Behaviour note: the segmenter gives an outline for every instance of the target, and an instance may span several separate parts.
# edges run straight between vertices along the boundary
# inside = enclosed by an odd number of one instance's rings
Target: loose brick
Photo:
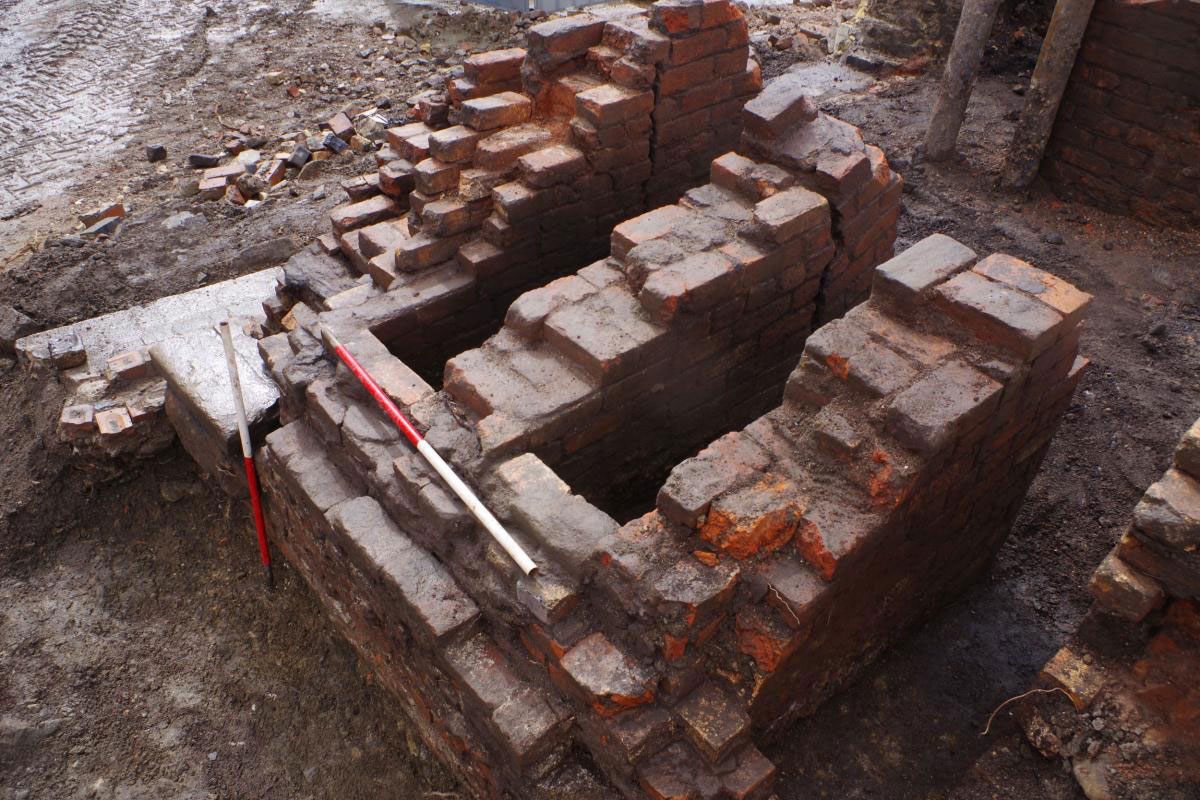
[[[828,225],[829,209],[828,201],[816,193],[799,187],[795,187],[773,194],[757,203],[754,210],[753,223],[756,230],[777,243],[782,244],[823,223]]]
[[[735,285],[737,278],[733,262],[716,252],[704,252],[687,257],[680,261],[652,272],[646,280],[638,296],[643,305],[661,321],[669,321],[681,310],[699,312],[710,308],[721,300],[726,298]]]
[[[481,137],[480,133],[464,126],[458,125],[431,133],[429,137],[429,150],[432,157],[440,161],[448,163],[458,163],[469,161],[474,154],[476,145]]]
[[[465,78],[477,84],[498,83],[520,79],[520,70],[525,58],[526,52],[523,48],[510,48],[474,54],[465,59],[463,63]]]
[[[974,266],[974,271],[990,279],[1010,286],[1036,298],[1062,315],[1067,325],[1072,326],[1078,323],[1086,312],[1091,302],[1091,296],[1077,289],[1066,282],[1044,271],[1035,268],[1025,262],[1003,254],[995,254],[984,259]]]
[[[943,234],[934,234],[920,241],[876,269],[872,291],[906,304],[913,303],[927,291],[973,264],[977,257],[974,251]]]
[[[1162,603],[1164,596],[1161,586],[1152,579],[1135,571],[1122,561],[1114,548],[1104,559],[1094,573],[1089,583],[1089,591],[1095,599],[1106,611],[1134,622],[1140,622],[1151,611]]]
[[[392,198],[383,195],[379,195],[363,201],[338,207],[330,212],[331,221],[335,232],[339,234],[379,222],[399,215],[400,209]]]
[[[590,47],[600,44],[605,25],[605,20],[584,14],[578,14],[540,23],[529,28],[527,32],[527,42],[530,55],[536,58],[545,59],[552,66],[585,54]]]
[[[743,117],[746,130],[751,134],[766,139],[777,139],[796,126],[816,119],[818,111],[806,94],[802,79],[798,76],[786,74],[771,82],[757,97],[745,104]]]
[[[517,163],[523,180],[532,186],[543,188],[570,181],[585,172],[588,167],[588,160],[580,150],[564,145],[556,145],[531,152],[518,158]]]
[[[1150,486],[1134,511],[1134,524],[1136,528],[1172,547],[1184,550],[1195,550],[1200,544],[1200,480],[1176,469],[1169,469],[1161,480]]]

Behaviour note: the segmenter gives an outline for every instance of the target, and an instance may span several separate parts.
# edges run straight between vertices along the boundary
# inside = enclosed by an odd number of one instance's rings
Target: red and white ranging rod
[[[267,540],[258,482],[253,460],[252,447],[229,322],[224,320],[218,325],[224,347],[237,417],[239,434],[253,511],[262,563],[266,569],[269,584],[273,584],[273,574]]]
[[[322,333],[342,361],[373,397],[384,412],[400,429],[409,441],[460,499],[479,522],[510,556],[527,576],[536,574],[537,566],[523,549],[427,441],[423,437],[376,382],[326,327],[322,326]]]

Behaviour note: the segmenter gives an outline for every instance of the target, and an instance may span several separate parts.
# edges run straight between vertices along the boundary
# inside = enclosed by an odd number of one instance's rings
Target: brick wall
[[[749,322],[743,298],[783,277],[770,266],[793,246],[810,255],[833,249],[829,201],[797,184],[781,185],[783,167],[727,157],[714,164],[714,182],[613,232],[614,257],[519,299],[501,333],[448,368],[447,389],[410,396],[405,406],[429,440],[470,482],[539,564],[539,576],[527,579],[476,526],[350,378],[324,358],[308,359],[308,338],[288,356],[263,339],[273,374],[307,385],[284,393],[286,427],[271,435],[262,457],[274,537],[326,602],[338,624],[414,717],[429,745],[480,796],[533,796],[568,772],[628,796],[767,797],[776,769],[753,745],[853,677],[911,623],[979,574],[1005,535],[1083,369],[1075,350],[1088,296],[1007,255],[983,259],[947,237],[931,237],[878,269],[870,300],[811,335],[774,408],[675,467],[650,512],[622,525],[586,499],[527,444],[556,441],[563,464],[573,435],[605,442],[604,403],[618,386],[665,352],[676,352],[677,373],[688,374],[686,352],[702,342],[716,371],[736,344],[699,333],[716,320],[713,295],[736,301],[735,320]],[[715,238],[678,259],[639,259],[638,252],[670,253],[686,215],[705,216]],[[299,320],[291,342],[325,322],[354,350],[368,338],[348,339],[354,320],[337,311]],[[740,267],[708,257],[733,243],[758,247],[761,256]],[[654,390],[629,385],[627,423],[639,417],[638,394]],[[676,398],[706,388],[665,376]],[[617,481],[627,465],[611,457],[601,465]],[[785,261],[807,276],[810,263],[793,251]],[[298,363],[311,364],[311,374],[288,372]]]
[[[689,4],[661,0],[645,12],[624,11],[604,18],[584,13],[535,25],[527,33],[527,48],[482,53],[466,60],[464,77],[448,80],[445,93],[424,96],[418,108],[423,120],[387,131],[388,146],[378,153],[379,172],[353,202],[331,213],[335,236],[324,239],[329,256],[339,254],[374,282],[319,300],[329,309],[384,295],[425,297],[430,293],[455,297],[437,308],[392,315],[388,328],[375,331],[418,373],[433,381],[445,360],[491,333],[513,299],[524,291],[606,255],[609,233],[618,222],[677,197],[704,179],[712,158],[735,147],[740,133],[740,107],[762,87],[758,66],[749,55],[747,27],[740,11],[726,0]]]
[[[1200,694],[1195,689],[1200,660],[1200,499],[1200,419],[1184,435],[1174,453],[1173,463],[1159,481],[1150,486],[1133,511],[1131,524],[1094,573],[1088,586],[1094,600],[1091,610],[1037,676],[1038,702],[1026,704],[1016,715],[1032,745],[1048,757],[1073,764],[1075,776],[1093,793],[1116,797],[1191,795],[1200,784]],[[1090,768],[1097,763],[1121,763],[1121,769],[1096,771]],[[1102,729],[1092,724],[1103,717]]]
[[[1115,213],[1129,214],[1155,225],[1189,227],[1200,223],[1200,3],[1190,0],[1098,0],[1085,36],[1043,164],[1043,172],[1058,192]]]

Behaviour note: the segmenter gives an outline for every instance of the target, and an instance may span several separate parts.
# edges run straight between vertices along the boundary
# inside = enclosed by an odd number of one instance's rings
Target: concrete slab
[[[145,349],[169,337],[210,328],[221,319],[266,322],[261,302],[273,296],[275,287],[284,274],[281,267],[269,269],[211,285],[63,327],[37,333],[17,340],[16,351],[21,358],[35,364],[64,367],[81,365],[61,363],[62,343],[77,338],[86,354],[84,365],[88,372],[101,373],[108,359],[120,353]]]
[[[170,391],[184,404],[200,424],[216,439],[226,453],[233,455],[238,452],[236,412],[222,342],[214,325],[206,328],[168,338],[150,348],[150,355],[160,375],[166,379]],[[267,372],[259,353],[256,340],[234,326],[233,337],[246,412],[252,431],[270,422],[276,415],[280,391]]]

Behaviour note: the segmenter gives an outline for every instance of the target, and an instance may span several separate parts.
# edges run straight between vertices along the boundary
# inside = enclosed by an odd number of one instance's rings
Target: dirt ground
[[[87,468],[76,463],[53,435],[64,389],[0,361],[0,798],[413,798],[454,792],[451,782],[411,736],[398,710],[324,619],[306,587],[284,566],[273,592],[264,588],[246,515],[201,479],[178,447],[151,463]],[[1127,520],[1138,497],[1164,470],[1177,437],[1200,413],[1200,236],[1157,230],[1083,206],[1061,203],[1041,187],[1020,196],[993,189],[1037,39],[1029,4],[1017,4],[999,32],[960,142],[961,161],[939,166],[922,163],[917,147],[936,84],[936,74],[869,81],[854,93],[825,95],[823,108],[863,127],[865,139],[881,146],[908,184],[897,250],[932,232],[949,233],[984,254],[1002,249],[1063,277],[1096,295],[1082,349],[1093,363],[991,575],[884,657],[852,688],[791,729],[767,751],[780,767],[780,798],[1076,798],[1071,776],[1027,748],[1004,713],[986,738],[979,735],[993,707],[1023,690],[1087,608],[1086,580]],[[177,4],[175,18],[154,20],[168,54],[115,86],[112,108],[141,109],[108,132],[112,141],[66,154],[70,126],[50,129],[39,147],[70,162],[50,180],[0,195],[0,298],[48,328],[261,268],[236,257],[251,244],[287,235],[300,243],[326,229],[326,211],[343,199],[337,180],[366,170],[369,157],[346,159],[255,210],[194,201],[179,192],[192,175],[183,162],[190,152],[219,152],[231,126],[268,139],[264,151],[351,103],[363,108],[380,95],[399,101],[419,89],[436,60],[517,40],[516,17],[460,7],[274,0],[268,3]],[[827,29],[839,6],[758,8],[751,16],[767,74],[822,57],[820,46],[803,32]],[[133,211],[114,241],[82,244],[72,240],[77,212],[120,197]],[[0,27],[0,59],[9,59],[14,34],[56,42],[52,16],[64,3],[41,3],[48,24]],[[116,37],[82,38],[93,47],[126,48],[114,58],[135,63],[145,44]],[[0,165],[33,163],[8,138],[0,151]],[[164,143],[170,155],[160,166],[145,162],[144,144]],[[54,64],[64,71],[86,46],[77,44]],[[22,0],[0,0],[2,12],[28,5]],[[383,20],[396,38],[388,42],[374,22]],[[140,3],[130,0],[120,10],[136,16]]]

